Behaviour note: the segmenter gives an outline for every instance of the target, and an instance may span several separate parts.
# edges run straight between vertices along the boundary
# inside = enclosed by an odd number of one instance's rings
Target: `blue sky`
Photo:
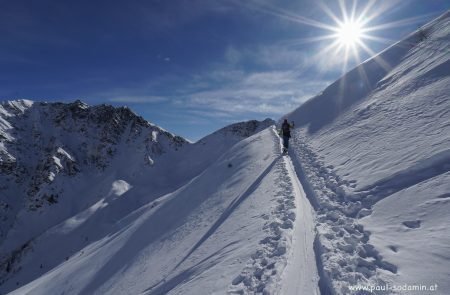
[[[103,103],[128,106],[138,114],[170,131],[194,140],[233,122],[250,119],[279,118],[322,90],[342,75],[344,67],[350,68],[410,33],[450,8],[449,0],[322,1],[224,0],[171,0],[123,1],[111,0],[47,1],[1,0],[0,7],[0,100],[24,98],[40,101],[70,101],[80,99],[91,105]],[[363,40],[370,52],[358,48],[359,59],[352,55],[345,59],[342,51],[321,52],[335,40],[331,39],[314,40],[331,33],[324,26],[337,26],[330,13],[343,20],[343,11],[349,12],[354,8],[356,17],[366,9],[367,27],[376,28],[369,34],[377,39]]]

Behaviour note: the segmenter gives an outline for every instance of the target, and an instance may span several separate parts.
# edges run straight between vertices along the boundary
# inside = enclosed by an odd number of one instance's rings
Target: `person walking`
[[[288,119],[284,119],[284,120],[281,127],[281,133],[283,141],[283,153],[287,153],[289,146],[289,140],[291,136],[290,132],[293,127],[293,125],[290,125],[287,120]]]

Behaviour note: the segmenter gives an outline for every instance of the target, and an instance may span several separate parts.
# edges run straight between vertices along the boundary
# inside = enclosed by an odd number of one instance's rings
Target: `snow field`
[[[303,184],[308,186],[313,199],[311,203],[315,206],[317,217],[316,221],[318,234],[318,243],[316,247],[316,255],[320,257],[323,269],[320,285],[322,293],[331,293],[346,294],[350,292],[347,286],[361,284],[384,284],[382,273],[396,274],[397,267],[384,259],[369,241],[370,233],[358,222],[358,217],[371,212],[371,198],[360,194],[349,194],[352,182],[343,180],[335,174],[332,167],[325,167],[324,163],[308,146],[300,132],[296,131],[293,136],[294,144],[293,152],[295,161],[301,161],[297,165],[298,173],[306,177]]]
[[[307,195],[317,214],[317,224],[318,238],[315,246],[320,277],[319,284],[322,294],[351,294],[350,286],[362,286],[436,284],[442,287],[431,294],[448,294],[449,262],[450,253],[449,242],[449,221],[447,199],[450,190],[446,184],[450,167],[450,115],[449,93],[450,77],[450,58],[448,47],[450,40],[450,10],[441,16],[352,70],[287,116],[299,126],[295,131],[292,158]],[[385,294],[396,293],[390,289]]]
[[[15,274],[15,280],[28,283],[11,294],[50,294],[56,290],[67,294],[222,294],[227,291],[232,294],[279,294],[282,274],[287,264],[287,257],[293,252],[292,237],[297,218],[296,197],[285,159],[280,155],[279,142],[271,127],[237,143],[202,173],[174,192],[150,202],[131,212],[125,208],[129,199],[147,199],[140,189],[135,189],[138,184],[123,180],[113,181],[109,193],[111,197],[53,228],[33,241],[22,262],[24,267]],[[46,262],[41,275],[35,279],[37,255]],[[79,243],[79,238],[90,236],[90,240]],[[68,249],[71,255],[64,259]]]
[[[446,172],[413,185],[395,193],[389,197],[383,199],[374,205],[372,214],[359,220],[365,229],[371,232],[370,241],[386,259],[397,266],[399,275],[392,280],[398,285],[416,285],[420,284],[430,286],[437,284],[437,290],[429,294],[447,294],[450,289],[450,230],[448,224],[450,217],[450,172]]]

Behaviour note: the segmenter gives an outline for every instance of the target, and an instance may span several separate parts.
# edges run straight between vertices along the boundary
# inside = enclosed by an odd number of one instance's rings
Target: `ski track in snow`
[[[296,172],[290,157],[285,157],[285,160],[289,176],[293,183],[293,187],[294,191],[297,210],[297,218],[294,227],[291,250],[288,257],[288,264],[283,274],[281,285],[280,294],[309,294],[313,295],[320,294],[319,284],[319,277],[318,266],[314,250],[314,246],[316,234],[315,223],[315,215],[313,207],[307,198]]]
[[[370,194],[370,192],[348,193],[349,189],[352,185],[352,181],[345,181],[335,174],[331,166],[326,167],[316,154],[310,149],[299,132],[295,132],[293,139],[293,161],[298,175],[312,204],[316,211],[317,215],[316,225],[318,234],[315,244],[315,253],[319,261],[318,263],[320,277],[319,286],[322,294],[346,294],[350,293],[348,285],[366,284],[381,285],[385,283],[379,274],[387,272],[394,275],[397,271],[397,267],[384,259],[369,241],[370,233],[364,230],[363,226],[358,223],[358,218],[363,217],[371,213],[371,207],[382,198]]]
[[[393,284],[392,278],[398,275],[398,266],[383,257],[371,242],[370,238],[371,232],[366,230],[359,220],[372,214],[374,206],[379,202],[409,188],[425,183],[437,176],[444,175],[450,171],[448,151],[441,152],[432,157],[421,161],[409,168],[361,189],[355,190],[355,182],[351,180],[344,180],[334,172],[334,167],[325,165],[319,156],[309,147],[304,136],[300,131],[295,131],[293,138],[292,159],[297,173],[309,200],[316,212],[317,216],[316,222],[317,236],[314,247],[320,279],[319,286],[321,294],[370,294],[363,291],[354,293],[349,290],[349,286],[363,285],[380,286],[387,284]],[[407,229],[416,229],[421,227],[421,221],[412,219],[403,221],[402,225]],[[387,293],[378,292],[377,294],[398,294],[391,290]],[[439,198],[447,199],[449,194],[442,194]],[[393,252],[397,252],[396,246],[389,246]]]
[[[438,283],[442,287],[435,294],[448,294],[448,210],[444,205],[432,207],[434,192],[447,198],[448,190],[446,179],[450,170],[448,87],[450,80],[448,46],[450,39],[450,10],[402,40],[351,70],[315,97],[284,117],[295,122],[298,127],[293,133],[292,160],[307,195],[317,214],[316,222],[317,234],[315,249],[320,277],[319,285],[322,294],[354,294],[349,286],[374,286],[422,283]],[[381,67],[379,61],[386,61],[390,68]],[[392,289],[381,294],[395,294]],[[361,290],[357,294],[369,294]]]

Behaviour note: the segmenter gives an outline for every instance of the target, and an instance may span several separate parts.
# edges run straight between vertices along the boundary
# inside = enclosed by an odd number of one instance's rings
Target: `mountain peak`
[[[262,121],[252,120],[234,123],[224,127],[220,129],[200,140],[200,141],[204,141],[208,137],[221,135],[227,137],[233,137],[242,139],[250,136],[269,127],[270,126],[275,124],[275,121],[269,118]]]

